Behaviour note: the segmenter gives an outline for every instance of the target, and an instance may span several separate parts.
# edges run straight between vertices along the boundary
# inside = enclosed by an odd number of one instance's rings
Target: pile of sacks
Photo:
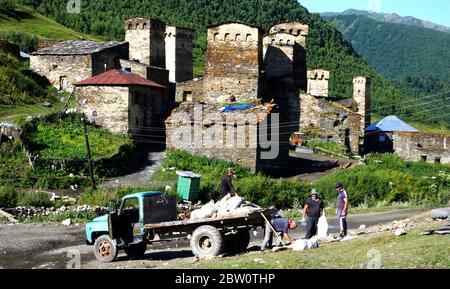
[[[223,199],[216,203],[212,200],[207,204],[198,209],[191,212],[190,216],[190,220],[195,220],[209,218],[215,218],[228,217],[238,215],[243,215],[252,213],[261,209],[262,208],[250,202],[245,201],[244,199],[238,196],[231,197],[231,195],[229,194],[223,198]]]

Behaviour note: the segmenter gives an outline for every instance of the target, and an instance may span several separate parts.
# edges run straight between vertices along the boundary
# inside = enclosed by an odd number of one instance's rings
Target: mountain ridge
[[[329,12],[319,13],[323,17],[332,17],[342,15],[351,15],[366,16],[378,21],[381,21],[389,23],[394,23],[425,28],[450,33],[450,27],[443,25],[434,23],[430,21],[417,18],[410,16],[401,16],[395,13],[382,13],[370,11],[352,9],[348,9],[343,12]]]

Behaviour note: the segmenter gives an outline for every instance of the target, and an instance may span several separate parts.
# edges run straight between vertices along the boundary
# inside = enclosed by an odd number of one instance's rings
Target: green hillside
[[[195,71],[196,75],[202,75],[206,45],[206,26],[212,24],[229,20],[241,20],[261,27],[266,30],[274,23],[289,20],[297,20],[310,25],[310,34],[308,38],[308,67],[313,68],[321,68],[331,70],[332,74],[330,82],[330,96],[337,97],[350,97],[352,93],[352,78],[358,75],[365,75],[373,78],[373,102],[376,112],[382,115],[398,114],[407,119],[424,120],[430,114],[423,114],[420,109],[432,107],[427,105],[402,108],[399,104],[411,100],[411,96],[407,95],[401,91],[387,79],[376,72],[357,54],[349,43],[344,40],[340,32],[323,20],[316,14],[311,14],[295,0],[161,0],[145,1],[131,0],[127,1],[113,0],[83,1],[80,14],[71,14],[66,12],[67,0],[45,0],[41,1],[25,0],[20,0],[22,4],[30,5],[40,13],[53,18],[62,24],[77,31],[99,35],[111,39],[123,39],[124,35],[123,21],[127,18],[139,15],[159,19],[171,23],[195,28],[197,32],[194,55]],[[431,119],[428,123],[436,123],[441,120]]]
[[[64,26],[51,19],[44,16],[27,7],[12,5],[10,9],[0,9],[0,39],[6,39],[19,45],[21,49],[27,52],[32,52],[36,46],[38,38],[44,38],[60,40],[69,40],[84,39],[95,40],[96,38],[83,33],[79,33]],[[0,5],[11,1],[0,0]]]

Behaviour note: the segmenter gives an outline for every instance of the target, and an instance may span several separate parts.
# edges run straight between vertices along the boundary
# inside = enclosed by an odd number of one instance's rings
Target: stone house
[[[102,73],[111,69],[120,68],[120,64],[119,59],[128,59],[128,43],[111,41],[107,42],[81,41],[60,41],[55,44],[39,50],[31,54],[30,63],[30,69],[35,72],[47,78],[53,86],[60,90],[72,90],[73,84],[85,79]]]
[[[365,153],[394,153],[394,133],[398,133],[402,132],[409,133],[418,133],[419,131],[413,127],[399,119],[397,116],[388,116],[383,119],[367,127],[365,131]]]
[[[223,111],[216,104],[204,104],[192,102],[184,102],[172,112],[171,116],[166,121],[167,137],[166,141],[168,149],[181,149],[193,154],[227,160],[250,168],[254,171],[265,171],[272,162],[270,152],[278,153],[281,148],[277,147],[278,141],[267,137],[270,133],[272,105],[255,105],[245,110]]]
[[[79,105],[78,109],[86,114],[87,118],[94,123],[103,127],[113,133],[122,134],[130,133],[134,139],[140,139],[154,134],[153,129],[157,131],[164,127],[163,105],[163,98],[165,87],[155,82],[142,77],[136,74],[120,69],[113,69],[98,75],[91,77],[79,82],[75,83],[75,94]]]
[[[413,161],[421,161],[429,163],[435,163],[450,164],[450,149],[449,145],[450,139],[450,135],[415,132],[394,132],[393,137],[393,144],[395,154],[406,160]]]

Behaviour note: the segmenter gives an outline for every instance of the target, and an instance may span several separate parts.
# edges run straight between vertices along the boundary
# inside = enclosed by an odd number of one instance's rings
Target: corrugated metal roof
[[[147,86],[161,88],[165,88],[165,87],[151,80],[146,79],[136,74],[120,69],[114,69],[103,73],[84,80],[75,84],[75,86],[90,86],[94,85],[105,86],[128,86],[132,85],[143,86]]]
[[[56,44],[42,49],[35,52],[31,53],[31,55],[78,55],[91,54],[127,43],[128,42],[119,42],[115,41],[103,42],[88,41],[74,40],[70,40],[66,41],[62,41]]]
[[[373,131],[392,132],[419,132],[419,130],[418,130],[406,123],[401,120],[396,116],[389,116],[377,122],[366,128],[366,131],[370,131],[375,132]]]

